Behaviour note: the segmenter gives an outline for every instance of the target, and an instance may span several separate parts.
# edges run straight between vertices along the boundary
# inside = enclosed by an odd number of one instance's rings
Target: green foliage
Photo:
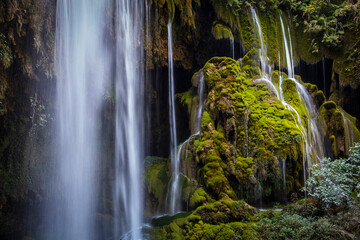
[[[358,25],[360,13],[360,5],[358,1],[331,1],[321,0],[299,1],[281,0],[280,3],[288,7],[296,14],[294,20],[296,21],[300,20],[305,27],[304,31],[309,34],[310,32],[312,49],[313,53],[317,53],[319,50],[317,43],[319,42],[323,43],[325,47],[333,47],[337,48],[342,46],[344,39],[344,34],[346,29],[355,29]]]
[[[299,215],[295,214],[286,213],[281,215],[270,218],[264,218],[259,221],[257,230],[262,238],[259,239],[285,239],[302,240],[325,239],[341,239],[342,237],[339,231],[339,227],[330,222],[327,218],[322,218],[316,219],[303,217]]]
[[[333,161],[329,159],[323,159],[321,166],[319,165],[314,166],[314,170],[311,177],[307,181],[307,190],[309,195],[318,198],[325,204],[332,206],[348,206],[354,202],[354,196],[359,199],[360,195],[360,143],[356,143],[355,147],[351,148],[349,157],[346,159],[337,159]]]

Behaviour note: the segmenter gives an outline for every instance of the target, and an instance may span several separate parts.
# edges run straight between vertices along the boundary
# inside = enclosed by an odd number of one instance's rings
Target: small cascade
[[[283,39],[284,49],[288,79],[291,79],[295,83],[298,95],[300,99],[306,107],[308,119],[306,123],[303,122],[300,115],[295,108],[286,102],[282,88],[284,76],[280,75],[279,78],[279,85],[277,89],[271,78],[272,72],[272,68],[268,60],[266,47],[264,43],[261,26],[260,22],[255,9],[251,8],[251,14],[260,42],[259,54],[261,70],[261,78],[257,80],[260,81],[265,82],[274,92],[283,105],[291,111],[295,122],[302,135],[304,155],[303,157],[304,183],[306,182],[306,168],[310,171],[309,167],[313,164],[318,162],[324,155],[324,148],[322,144],[322,138],[316,121],[317,117],[317,111],[315,105],[311,96],[303,85],[295,78],[294,69],[293,53],[292,48],[290,29],[288,25],[287,30],[285,28],[281,14],[280,15],[280,20]],[[281,72],[281,57],[279,51],[279,72]]]
[[[171,139],[170,148],[170,152],[172,171],[172,180],[170,200],[170,213],[175,214],[179,209],[179,199],[180,201],[179,192],[179,151],[176,151],[177,145],[176,117],[175,108],[175,98],[174,75],[173,52],[172,26],[172,21],[169,19],[168,28],[168,68],[169,90],[169,111],[170,131]]]
[[[288,73],[288,78],[294,81],[296,85],[297,91],[300,98],[305,105],[307,111],[308,119],[307,125],[308,125],[307,132],[305,132],[305,138],[307,154],[307,159],[310,165],[317,163],[320,159],[324,157],[324,148],[322,143],[323,139],[320,132],[316,119],[317,119],[317,110],[314,102],[311,96],[304,86],[294,77],[294,69],[292,47],[290,30],[289,27],[287,28],[288,32],[288,38],[286,37],[286,33],[281,15],[280,16],[280,20],[282,28],[285,51]],[[304,127],[301,128],[305,131]],[[281,84],[279,87],[282,88]]]
[[[181,156],[184,149],[187,150],[188,144],[192,138],[200,134],[201,126],[201,120],[203,105],[204,80],[204,76],[202,72],[201,72],[199,80],[198,89],[198,94],[199,104],[198,108],[196,112],[196,119],[194,123],[195,126],[190,129],[194,129],[194,133],[178,147],[174,157],[175,162],[173,170],[172,174],[173,180],[171,188],[170,208],[171,214],[175,214],[176,212],[180,211],[180,201],[181,197],[180,195],[182,190],[179,182],[180,178],[180,168]],[[185,152],[185,156],[187,155]]]
[[[322,62],[322,69],[323,79],[323,83],[324,95],[327,96],[326,93],[326,81],[325,66],[325,57],[323,57]]]
[[[234,39],[232,36],[230,39],[230,50],[232,59],[235,59],[235,52]]]
[[[322,142],[322,137],[316,120],[317,118],[317,112],[316,107],[311,96],[302,84],[298,82],[294,75],[294,69],[291,36],[289,27],[287,28],[288,38],[287,36],[283,21],[281,14],[280,15],[280,19],[283,36],[285,55],[287,65],[288,77],[290,79],[295,83],[298,95],[305,106],[307,111],[307,130],[304,126],[300,117],[299,113],[289,104],[285,101],[282,88],[283,76],[280,76],[279,85],[281,100],[285,106],[293,111],[297,116],[297,122],[299,130],[302,132],[302,137],[304,144],[303,148],[305,152],[303,159],[303,165],[304,185],[306,185],[306,168],[307,166],[310,175],[310,167],[324,157],[324,148]],[[279,67],[280,65],[280,58],[279,60]]]
[[[201,121],[203,105],[203,101],[204,87],[204,76],[202,72],[201,72],[198,89],[199,103],[195,124],[195,128],[194,134],[200,134],[201,126]]]
[[[263,207],[263,200],[262,185],[261,176],[260,174],[259,189],[259,208],[262,209]]]
[[[282,170],[283,179],[284,189],[286,193],[286,163],[285,159],[281,158]]]
[[[260,56],[261,75],[260,79],[256,79],[259,81],[265,82],[268,86],[270,86],[276,95],[279,100],[280,97],[279,93],[276,87],[273,83],[271,79],[272,73],[272,68],[270,64],[269,63],[265,46],[263,39],[262,31],[259,19],[255,10],[255,9],[251,8],[251,12],[253,21],[255,24],[260,42],[259,56]]]
[[[347,117],[343,110],[340,109],[339,111],[341,112],[343,118],[344,124],[344,128],[345,146],[345,154],[348,155],[349,155],[349,149],[354,146],[355,140],[355,134],[353,128],[353,124],[351,120]]]
[[[254,8],[251,8],[251,13],[253,21],[255,24],[260,41],[260,47],[259,51],[260,59],[261,71],[262,69],[261,75],[261,79],[265,79],[270,80],[271,78],[271,71],[272,73],[271,67],[268,60],[267,53],[264,42],[263,37],[260,21]]]

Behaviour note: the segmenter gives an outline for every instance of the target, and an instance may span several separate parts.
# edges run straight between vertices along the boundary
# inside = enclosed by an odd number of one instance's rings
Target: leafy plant
[[[348,206],[354,202],[354,197],[356,198],[360,197],[360,143],[356,143],[354,147],[350,149],[350,156],[346,159],[337,159],[333,161],[326,158],[322,160],[322,164],[315,165],[315,169],[312,176],[307,180],[306,189],[309,195],[320,199],[324,204],[332,206]]]

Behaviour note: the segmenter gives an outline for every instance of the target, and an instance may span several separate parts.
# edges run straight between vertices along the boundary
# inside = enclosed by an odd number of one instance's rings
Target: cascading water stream
[[[279,99],[280,97],[277,88],[276,88],[271,79],[272,72],[272,68],[270,64],[269,63],[268,58],[266,54],[266,50],[263,38],[262,31],[260,23],[260,21],[254,8],[251,8],[251,12],[253,21],[257,30],[258,36],[260,40],[260,47],[259,51],[260,61],[261,71],[261,75],[260,79],[256,79],[259,81],[262,81],[268,84],[273,90]]]
[[[194,128],[195,130],[193,134],[197,135],[200,134],[201,128],[201,121],[203,105],[204,86],[204,75],[201,71],[201,73],[199,81],[198,88],[199,104]]]
[[[355,137],[353,128],[353,124],[349,118],[345,115],[344,111],[340,109],[341,110],[337,109],[341,112],[343,118],[344,124],[344,129],[345,147],[345,154],[348,155],[349,155],[349,149],[354,146],[355,141]]]
[[[324,93],[325,97],[327,95],[326,90],[326,81],[325,66],[325,57],[323,57],[322,62],[322,67],[323,81],[323,85]]]
[[[176,151],[177,145],[176,118],[175,107],[175,103],[174,96],[175,98],[174,81],[174,76],[173,55],[173,51],[172,28],[172,22],[173,21],[169,20],[168,27],[168,68],[169,90],[169,110],[170,132],[171,141],[170,148],[170,153],[172,169],[172,180],[170,200],[170,213],[172,214],[176,213],[179,209],[179,203],[180,199],[179,195],[179,155],[177,149]]]
[[[300,115],[293,106],[286,102],[282,87],[283,81],[283,77],[280,73],[279,80],[279,86],[277,89],[271,78],[272,73],[271,66],[266,55],[266,48],[264,44],[260,21],[256,13],[255,9],[251,8],[252,18],[256,28],[260,42],[260,46],[259,53],[261,70],[261,78],[257,81],[262,81],[268,84],[268,85],[276,94],[278,98],[283,104],[287,108],[294,114],[293,116],[298,128],[301,133],[303,141],[303,148],[305,152],[303,157],[304,179],[304,183],[306,180],[306,163],[310,166],[324,156],[324,152],[322,144],[322,140],[320,132],[317,126],[316,120],[317,116],[315,104],[313,102],[312,98],[303,85],[301,84],[295,79],[291,39],[290,30],[288,26],[289,41],[287,38],[285,29],[281,15],[280,14],[280,19],[284,45],[285,57],[287,68],[288,78],[294,81],[295,83],[298,95],[306,107],[307,113],[309,119],[307,124],[308,128],[305,128],[302,122]],[[279,51],[279,73],[280,69],[281,57]]]
[[[297,80],[294,76],[294,72],[293,57],[290,30],[288,26],[289,46],[283,22],[281,15],[280,16],[280,21],[282,26],[283,36],[288,73],[288,78],[295,82],[297,91],[300,98],[305,105],[308,117],[308,132],[304,135],[306,136],[307,154],[307,159],[309,162],[309,164],[313,164],[320,160],[324,155],[324,148],[322,142],[322,137],[320,132],[316,121],[317,117],[317,112],[316,107],[311,96],[304,86],[300,83]],[[282,86],[279,87],[282,88]]]
[[[104,43],[102,24],[105,20],[105,11],[106,5],[104,1],[91,0],[87,1],[77,1],[57,0],[55,69],[57,76],[57,91],[56,104],[57,108],[56,119],[56,137],[54,149],[56,161],[52,180],[53,188],[49,194],[50,200],[44,212],[46,225],[43,239],[53,239],[58,240],[93,239],[96,233],[95,222],[96,202],[98,187],[98,180],[96,174],[98,168],[100,133],[98,129],[100,118],[100,109],[103,103],[103,97],[108,71],[110,65],[108,48]]]
[[[115,59],[116,63],[115,75],[116,113],[115,125],[116,129],[115,140],[115,181],[113,195],[115,217],[114,222],[114,239],[121,239],[122,234],[130,232],[131,239],[141,239],[141,232],[143,204],[142,183],[142,162],[144,158],[144,133],[143,124],[144,115],[143,88],[142,90],[144,76],[143,69],[141,62],[143,58],[143,23],[144,5],[143,1],[118,0],[115,2],[116,20],[115,30],[116,34],[116,55]]]
[[[258,34],[260,42],[260,47],[259,51],[261,70],[261,79],[265,79],[270,80],[271,78],[271,67],[268,60],[267,53],[264,42],[261,26],[260,21],[256,12],[254,8],[251,8],[251,13],[253,21],[255,24]]]
[[[304,144],[304,149],[305,153],[303,157],[304,181],[305,187],[306,189],[306,162],[308,166],[309,175],[310,173],[310,168],[313,164],[318,162],[324,155],[324,150],[322,142],[322,137],[320,132],[316,121],[317,113],[315,105],[311,96],[302,84],[298,82],[294,75],[294,70],[292,48],[290,30],[288,26],[288,34],[289,40],[287,39],[284,24],[280,13],[280,20],[283,36],[285,55],[287,65],[288,77],[290,79],[295,83],[298,95],[301,100],[304,104],[306,108],[307,120],[308,118],[307,127],[307,131],[303,124],[299,114],[292,106],[285,101],[282,88],[283,77],[280,75],[279,85],[281,100],[285,106],[289,108],[296,113],[298,120],[297,122],[299,130],[302,132],[302,136]],[[279,56],[279,67],[281,62]],[[306,197],[306,191],[305,194]]]
[[[230,50],[232,59],[235,59],[235,49],[234,42],[234,38],[231,37],[230,40]]]
[[[114,162],[114,179],[111,190],[114,218],[112,229],[112,239],[120,239],[121,235],[128,233],[132,239],[141,239],[142,211],[143,204],[142,189],[142,162],[144,158],[143,101],[144,91],[142,87],[143,71],[142,61],[143,57],[143,1],[116,0],[112,2],[89,0],[70,1],[66,0],[57,0],[57,10],[55,68],[57,75],[56,145],[54,150],[57,154],[53,177],[53,192],[49,193],[50,200],[44,212],[46,224],[44,239],[66,239],[70,240],[81,239],[99,239],[100,229],[95,224],[98,207],[98,200],[104,192],[99,190],[102,137],[109,137],[100,131],[102,110],[105,103],[106,89],[115,86],[115,125]],[[113,22],[112,28],[105,28],[109,25]],[[107,14],[113,12],[114,16]]]

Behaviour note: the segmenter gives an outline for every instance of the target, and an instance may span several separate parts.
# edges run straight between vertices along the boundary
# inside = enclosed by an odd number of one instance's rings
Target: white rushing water
[[[56,117],[57,123],[55,131],[57,135],[55,152],[57,153],[54,173],[55,177],[52,198],[47,210],[48,218],[45,233],[45,239],[94,239],[94,218],[96,202],[96,195],[98,190],[96,172],[98,167],[99,149],[99,128],[100,108],[103,102],[103,91],[107,77],[107,69],[109,65],[107,50],[103,40],[103,23],[105,19],[105,1],[76,1],[58,0],[57,7],[55,68],[57,75],[57,110]]]
[[[235,59],[235,48],[234,39],[232,36],[230,39],[230,50],[232,59]]]
[[[311,95],[301,83],[295,78],[294,73],[293,55],[292,50],[291,36],[289,27],[287,28],[288,32],[288,39],[286,33],[281,15],[280,16],[280,20],[282,28],[283,36],[287,66],[288,74],[288,78],[294,81],[297,89],[298,95],[304,104],[306,108],[307,114],[307,127],[307,132],[303,125],[302,127],[305,133],[305,138],[307,159],[309,166],[317,162],[324,157],[323,137],[320,132],[317,122],[317,110],[315,104]],[[282,86],[279,87],[282,88]]]
[[[180,204],[179,181],[179,151],[177,151],[177,135],[176,124],[175,101],[174,73],[173,54],[173,50],[172,27],[172,23],[169,19],[168,28],[168,68],[169,90],[169,112],[170,132],[170,136],[171,140],[170,145],[170,152],[172,171],[172,180],[170,200],[170,213],[173,214],[179,211]]]
[[[341,112],[343,118],[344,124],[344,132],[345,148],[344,150],[346,155],[349,155],[350,151],[349,153],[350,148],[354,146],[355,140],[355,135],[352,121],[347,117],[345,112],[341,109],[337,109]]]
[[[281,100],[285,106],[292,110],[297,116],[297,123],[298,127],[302,134],[303,144],[303,152],[304,150],[303,159],[303,170],[304,184],[306,188],[306,167],[310,173],[312,165],[319,162],[324,156],[323,137],[318,127],[317,118],[317,110],[314,102],[311,95],[301,83],[295,78],[294,71],[294,64],[290,30],[289,25],[286,32],[281,14],[280,15],[280,21],[282,30],[285,54],[285,57],[287,65],[288,78],[295,82],[298,95],[300,99],[306,107],[307,128],[306,129],[302,121],[298,112],[289,104],[285,101],[282,88],[283,76],[280,76],[279,85],[281,96]],[[279,58],[279,67],[281,62]],[[306,197],[306,191],[305,194]]]
[[[278,89],[271,80],[272,73],[272,69],[267,56],[267,52],[263,37],[260,21],[254,8],[251,9],[252,18],[260,41],[259,58],[260,58],[261,74],[260,79],[256,80],[265,82],[276,94],[278,98],[286,108],[288,108],[292,113],[295,122],[302,135],[303,147],[304,154],[303,155],[304,183],[306,180],[306,173],[305,169],[310,169],[311,165],[318,162],[324,156],[323,139],[318,128],[317,120],[317,112],[316,107],[311,96],[302,84],[295,78],[294,69],[294,64],[292,47],[290,30],[289,25],[286,30],[285,28],[281,14],[280,15],[280,20],[283,39],[283,45],[284,49],[286,66],[288,77],[290,79],[295,83],[298,95],[305,106],[307,111],[307,122],[303,123],[300,115],[296,109],[290,104],[286,102],[282,86],[284,78],[280,73]],[[281,56],[279,51],[279,72],[281,72]],[[284,179],[284,186],[286,183],[286,179]]]
[[[199,98],[197,113],[195,121],[195,125],[193,129],[194,129],[194,133],[195,135],[200,134],[201,127],[201,123],[203,106],[204,98],[203,100],[204,90],[204,75],[202,71],[201,73],[198,85],[198,94]]]
[[[100,151],[102,146],[101,117],[102,108],[105,103],[105,90],[114,87],[115,129],[113,183],[111,187],[114,216],[113,226],[107,227],[113,229],[112,239],[120,239],[121,235],[130,232],[131,239],[142,239],[141,232],[143,210],[142,177],[144,153],[143,106],[143,67],[141,63],[143,56],[143,1],[116,0],[112,2],[92,0],[81,0],[75,1],[57,0],[55,69],[57,74],[57,81],[56,145],[54,151],[57,155],[54,169],[53,192],[49,193],[51,199],[45,211],[46,219],[44,239],[70,240],[81,239],[99,239],[99,229],[95,222],[100,194],[104,192],[99,189],[99,177],[102,155]]]
[[[261,69],[262,70],[261,75],[261,79],[270,80],[271,74],[271,67],[268,60],[267,53],[264,42],[261,26],[260,21],[256,12],[254,8],[251,8],[251,12],[252,18],[256,28],[260,42],[260,46],[259,53]]]
[[[120,239],[121,234],[130,231],[132,239],[141,239],[141,232],[143,205],[142,180],[141,176],[143,171],[142,163],[144,158],[144,133],[143,80],[144,76],[143,69],[141,62],[143,58],[143,21],[144,1],[117,0],[115,3],[116,17],[116,69],[115,73],[116,105],[115,166],[115,173],[114,206],[115,213],[114,230],[114,239]]]

